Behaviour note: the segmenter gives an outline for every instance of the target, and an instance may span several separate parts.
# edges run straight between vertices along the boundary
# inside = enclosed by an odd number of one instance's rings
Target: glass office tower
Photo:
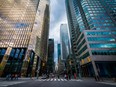
[[[85,76],[94,76],[94,75],[111,77],[116,76],[115,72],[116,72],[116,31],[116,13],[115,9],[116,1],[114,0],[73,0],[66,0],[66,5],[68,20],[70,32],[72,47],[73,51],[76,56],[76,58],[80,60],[80,63],[82,71],[82,75]]]
[[[58,58],[58,62],[61,58],[61,44],[59,43],[58,42],[57,46]]]
[[[48,53],[47,66],[47,74],[53,73],[54,71],[54,39],[49,39],[48,48]]]
[[[67,24],[61,24],[60,31],[60,35],[61,49],[61,60],[66,60],[67,56],[68,58],[69,50],[69,42],[68,31]]]
[[[63,70],[64,69],[65,71],[66,67],[66,61],[69,55],[69,51],[70,47],[69,46],[69,42],[68,29],[67,24],[61,24],[60,29],[60,37],[61,51],[61,58],[59,60],[59,64],[58,68],[60,73],[63,73],[62,69]]]
[[[25,73],[25,77],[26,76],[31,73],[33,66],[32,66],[34,61],[36,61],[37,64],[38,55],[39,57],[37,50],[36,52],[34,47],[37,47],[37,41],[40,41],[37,39],[42,37],[38,37],[36,36],[41,36],[42,27],[36,27],[36,30],[37,33],[39,31],[39,34],[35,33],[35,37],[37,38],[32,39],[34,30],[35,32],[35,26],[37,26],[37,22],[35,20],[39,14],[39,11],[41,14],[41,19],[44,18],[44,13],[43,15],[40,11],[41,10],[43,10],[43,14],[44,12],[44,9],[39,9],[39,4],[41,7],[41,4],[45,4],[44,7],[46,7],[46,4],[47,0],[42,1],[38,0],[0,0],[0,75],[4,76],[8,74],[23,74],[20,72],[24,69]],[[33,42],[36,42],[35,46],[32,46],[30,45],[32,40],[33,39]],[[43,22],[42,22],[38,25],[42,26]],[[24,60],[27,61],[27,64],[25,64],[24,63]],[[23,64],[26,65],[26,67],[22,68],[23,66]],[[34,60],[35,56],[36,54],[36,60]],[[41,29],[39,30],[37,30],[37,29]]]

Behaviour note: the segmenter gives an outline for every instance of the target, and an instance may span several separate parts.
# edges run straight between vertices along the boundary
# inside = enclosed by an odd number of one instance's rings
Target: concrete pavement
[[[82,78],[81,80],[79,79],[75,79],[67,80],[63,78],[58,79],[58,78],[43,79],[39,78],[40,79],[32,78],[34,79],[26,78],[19,78],[19,80],[7,81],[3,79],[0,80],[0,87],[38,87],[39,84],[39,87],[116,87],[116,83],[114,82],[109,81],[109,82],[105,81],[101,81],[97,82],[93,79],[91,78],[86,79],[88,78]]]

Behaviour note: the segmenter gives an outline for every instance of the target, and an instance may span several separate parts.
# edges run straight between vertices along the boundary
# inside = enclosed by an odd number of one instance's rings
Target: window
[[[92,50],[92,54],[95,55],[116,55],[116,50]]]
[[[10,54],[11,57],[13,57],[15,52],[15,48],[14,50],[13,48]]]
[[[87,37],[88,41],[115,41],[115,39],[110,37],[105,37],[107,38],[103,37],[88,37],[88,39]]]
[[[20,50],[18,49],[16,49],[16,52],[14,57],[17,58],[18,58],[18,57]]]
[[[89,44],[91,48],[116,48],[116,43],[102,43],[96,44],[98,43],[94,44]]]

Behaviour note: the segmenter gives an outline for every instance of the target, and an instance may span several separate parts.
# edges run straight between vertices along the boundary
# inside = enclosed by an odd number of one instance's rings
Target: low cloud
[[[54,48],[55,46],[54,51],[54,60],[57,64],[57,58],[58,60],[57,55],[57,43],[61,42],[60,41],[60,25],[63,23],[67,23],[67,20],[65,6],[65,0],[49,0],[51,1],[50,4],[50,29],[49,38],[53,38],[55,42]]]
[[[49,36],[50,38],[54,38],[55,42],[59,42],[60,40],[60,25],[63,23],[67,23],[67,20],[65,6],[65,0],[51,0],[50,5],[50,32]]]

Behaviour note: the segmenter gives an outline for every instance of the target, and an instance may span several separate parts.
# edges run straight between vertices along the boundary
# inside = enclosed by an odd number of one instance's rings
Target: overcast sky
[[[49,32],[49,38],[54,38],[55,44],[55,56],[54,54],[55,58],[55,61],[57,61],[57,43],[61,42],[60,41],[60,25],[63,23],[67,23],[67,20],[65,6],[65,0],[50,0],[50,32],[49,30],[50,34]]]

